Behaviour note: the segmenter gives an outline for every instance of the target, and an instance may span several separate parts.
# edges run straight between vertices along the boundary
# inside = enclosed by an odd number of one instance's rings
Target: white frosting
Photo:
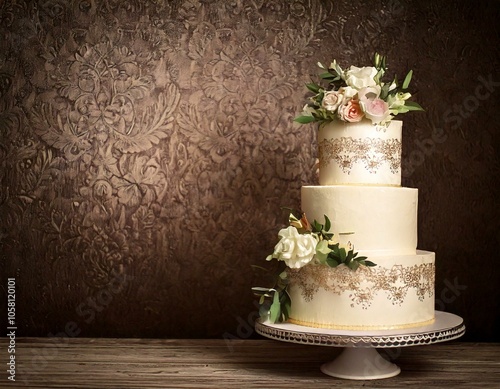
[[[356,272],[344,265],[333,268],[313,262],[299,269],[287,269],[289,280],[288,290],[291,300],[290,322],[307,326],[359,330],[405,328],[428,324],[434,320],[435,253],[417,250],[417,223],[418,189],[401,188],[401,138],[402,122],[393,120],[388,128],[374,126],[368,121],[347,124],[337,121],[321,126],[318,136],[320,167],[320,186],[303,186],[301,194],[302,203],[301,207],[310,222],[316,220],[323,225],[325,214],[331,220],[331,231],[342,245],[350,241],[359,256],[367,256],[370,261],[376,263],[375,267],[359,266]]]
[[[319,175],[320,185],[336,185],[351,184],[388,185],[401,186],[401,151],[402,121],[392,120],[387,128],[383,126],[374,126],[368,119],[357,123],[347,123],[339,121],[333,121],[320,127],[318,134],[319,158],[320,162]]]
[[[417,217],[418,189],[397,187],[353,186],[303,186],[301,190],[301,207],[310,222],[316,219],[320,223],[324,224],[324,215],[328,216],[331,221],[331,230],[335,237],[350,241],[354,246],[354,251],[370,257],[374,255],[403,255],[414,254],[417,246]],[[349,235],[339,236],[339,233],[353,233]]]
[[[384,256],[371,258],[378,266],[370,268],[361,266],[355,273],[344,265],[334,268],[330,268],[324,265],[309,265],[298,270],[288,270],[290,281],[288,289],[291,300],[291,308],[290,321],[298,324],[323,328],[334,328],[360,330],[365,329],[380,329],[403,328],[427,324],[434,319],[434,287],[435,283],[434,252],[418,251],[416,255],[398,256]]]

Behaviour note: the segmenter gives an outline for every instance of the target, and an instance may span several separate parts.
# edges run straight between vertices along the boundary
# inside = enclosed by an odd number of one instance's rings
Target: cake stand
[[[322,365],[320,370],[329,376],[346,379],[359,380],[365,380],[389,378],[398,375],[401,370],[397,365],[387,360],[378,353],[377,348],[396,348],[421,345],[426,345],[456,339],[465,334],[465,326],[462,318],[451,313],[436,311],[434,324],[404,329],[361,331],[326,329],[307,327],[289,323],[279,323],[275,324],[264,322],[260,319],[255,323],[256,332],[266,337],[276,340],[301,344],[340,347],[345,349],[333,360]]]

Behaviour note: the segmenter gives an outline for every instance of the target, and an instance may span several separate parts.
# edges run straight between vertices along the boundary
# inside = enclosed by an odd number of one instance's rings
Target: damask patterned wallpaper
[[[0,3],[0,218],[1,274],[3,289],[9,276],[16,278],[18,336],[48,336],[63,332],[71,336],[212,337],[251,337],[256,310],[250,288],[267,282],[266,274],[251,267],[262,264],[275,243],[277,230],[284,222],[281,206],[300,207],[300,186],[317,183],[314,167],[317,152],[315,126],[292,123],[304,103],[305,83],[317,73],[315,63],[337,59],[342,65],[369,63],[375,50],[388,56],[390,71],[402,77],[407,69],[414,69],[415,97],[427,110],[404,117],[403,185],[419,188],[419,247],[437,252],[437,308],[462,315],[468,324],[467,340],[498,340],[500,297],[498,289],[499,204],[496,189],[499,177],[499,137],[496,116],[499,100],[499,2],[483,1],[479,7],[473,1],[364,1],[276,0],[272,1],[54,0],[35,1],[7,0]]]

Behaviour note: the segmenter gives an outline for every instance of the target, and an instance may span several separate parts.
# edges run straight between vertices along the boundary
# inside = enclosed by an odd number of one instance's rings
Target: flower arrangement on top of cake
[[[314,82],[305,85],[314,94],[304,107],[301,115],[295,118],[296,122],[303,124],[314,122],[329,122],[335,120],[351,123],[367,119],[371,121],[373,125],[388,125],[394,116],[411,111],[424,111],[418,103],[409,100],[411,95],[407,90],[413,74],[412,69],[408,72],[402,84],[399,85],[396,76],[389,84],[382,80],[387,70],[386,57],[375,52],[372,67],[360,67],[352,66],[347,70],[343,70],[335,60],[327,68],[318,61],[318,66],[326,71],[319,75],[320,79],[328,84],[325,88]]]

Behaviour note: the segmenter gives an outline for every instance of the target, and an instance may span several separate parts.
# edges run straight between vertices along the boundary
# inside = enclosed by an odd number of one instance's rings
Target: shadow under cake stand
[[[320,370],[329,376],[346,379],[363,380],[389,378],[397,375],[402,371],[398,366],[382,357],[378,352],[376,348],[396,348],[430,344],[452,340],[461,337],[465,332],[465,326],[462,318],[451,313],[436,311],[434,324],[404,329],[363,331],[341,330],[315,328],[302,326],[290,323],[278,323],[274,324],[258,320],[255,325],[257,333],[275,340],[301,344],[343,347],[342,353],[333,360],[322,365]]]

